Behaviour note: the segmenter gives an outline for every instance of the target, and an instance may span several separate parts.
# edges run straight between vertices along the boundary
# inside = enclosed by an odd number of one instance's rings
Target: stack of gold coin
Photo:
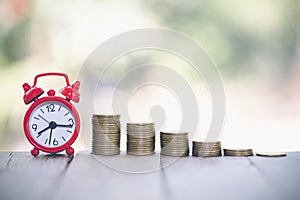
[[[154,153],[155,147],[155,130],[154,123],[127,123],[127,154],[132,155],[149,155]]]
[[[177,157],[181,157],[188,156],[189,154],[189,144],[188,133],[186,132],[173,132],[169,131],[171,132],[160,132],[161,151],[161,155]]]
[[[220,141],[212,142],[207,142],[193,141],[193,146],[192,155],[196,157],[215,157],[220,156],[222,155],[221,148],[221,143]]]
[[[92,153],[98,155],[116,155],[120,153],[120,115],[93,115],[92,120],[93,133],[92,144]]]
[[[253,156],[253,150],[251,149],[224,149],[224,155],[227,156]]]

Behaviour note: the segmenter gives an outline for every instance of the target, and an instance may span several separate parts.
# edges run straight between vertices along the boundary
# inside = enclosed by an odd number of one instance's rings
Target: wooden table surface
[[[251,157],[231,157],[203,158],[189,157],[181,158],[171,163],[170,158],[162,157],[158,154],[139,157],[122,154],[117,156],[95,156],[85,152],[79,152],[73,158],[62,155],[57,156],[51,155],[41,155],[33,158],[28,152],[0,153],[0,200],[13,199],[31,199],[99,199],[110,200],[117,199],[128,200],[167,199],[174,200],[203,199],[207,200],[218,199],[242,200],[247,199],[300,200],[300,152],[289,152],[286,157],[277,158]],[[168,167],[160,168],[165,163],[170,163]]]

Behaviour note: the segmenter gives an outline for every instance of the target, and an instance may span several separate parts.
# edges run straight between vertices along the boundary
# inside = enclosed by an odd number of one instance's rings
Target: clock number
[[[46,107],[49,113],[50,112],[55,112],[54,108],[55,108],[54,104],[50,104],[47,106]]]
[[[74,122],[72,118],[71,117],[68,121],[70,122],[69,125],[72,126],[74,125]]]
[[[37,129],[37,125],[36,124],[32,124],[32,128],[35,132]]]
[[[54,146],[57,146],[59,144],[58,140],[55,139],[57,138],[54,138],[53,143]]]

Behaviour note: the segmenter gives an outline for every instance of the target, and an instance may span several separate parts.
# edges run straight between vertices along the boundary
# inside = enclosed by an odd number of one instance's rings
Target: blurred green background
[[[249,142],[246,144],[261,148],[280,150],[300,150],[300,129],[299,125],[300,117],[300,83],[299,79],[300,69],[300,0],[195,0],[191,1],[173,0],[160,1],[156,0],[108,1],[94,0],[56,1],[46,0],[42,1],[32,0],[0,0],[0,89],[1,93],[0,106],[0,151],[19,150],[27,150],[31,147],[26,141],[22,129],[23,116],[27,108],[23,103],[23,91],[21,85],[25,82],[32,84],[33,78],[36,74],[47,71],[63,71],[71,75],[71,80],[75,80],[80,68],[90,53],[105,40],[120,33],[134,29],[149,27],[160,27],[176,30],[192,38],[202,45],[218,67],[223,77],[227,101],[227,116],[222,138],[226,144],[235,144],[235,137]],[[61,86],[63,82],[43,82],[47,86]]]

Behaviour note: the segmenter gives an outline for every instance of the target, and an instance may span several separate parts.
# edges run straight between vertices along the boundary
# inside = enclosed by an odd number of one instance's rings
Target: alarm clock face
[[[38,144],[47,148],[57,148],[62,146],[68,142],[72,137],[74,133],[76,125],[75,122],[74,115],[70,109],[64,104],[60,102],[56,101],[49,101],[42,103],[35,108],[31,113],[29,117],[28,129],[33,140],[38,143]]]

